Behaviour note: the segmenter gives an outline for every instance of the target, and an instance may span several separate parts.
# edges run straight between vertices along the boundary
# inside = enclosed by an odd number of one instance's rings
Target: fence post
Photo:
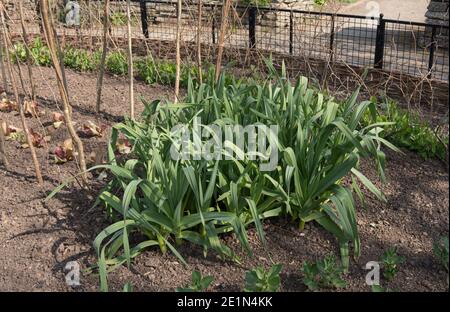
[[[212,43],[215,44],[216,44],[216,7],[215,5],[213,10],[212,17],[212,30],[211,28],[212,34]]]
[[[290,19],[289,30],[289,52],[291,56],[293,53],[293,25],[294,21],[293,16],[293,12],[291,9],[290,14],[290,16],[289,21]]]
[[[146,0],[140,0],[140,11],[141,17],[142,31],[145,37],[146,38],[148,39],[149,37],[148,24],[148,16],[147,11]]]
[[[256,47],[256,16],[257,12],[256,7],[250,7],[249,10],[248,14],[249,30],[249,47],[252,49]]]
[[[431,76],[434,64],[434,56],[436,48],[436,39],[435,41],[436,33],[436,26],[434,25],[432,25],[431,42],[430,47],[430,51],[428,69],[428,77],[430,78]]]
[[[383,18],[385,16],[382,14],[380,14],[378,26],[377,25],[376,40],[375,54],[374,63],[374,68],[382,69],[383,67],[384,50],[385,46],[385,22]]]
[[[335,28],[335,15],[332,15],[331,18],[331,27],[330,32],[331,30],[330,37],[330,48],[329,46],[330,52],[330,62],[333,62],[334,50],[334,46]]]

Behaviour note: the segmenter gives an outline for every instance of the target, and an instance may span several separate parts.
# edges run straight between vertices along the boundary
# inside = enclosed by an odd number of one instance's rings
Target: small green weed
[[[186,287],[180,287],[175,290],[178,292],[201,292],[206,290],[212,282],[215,279],[211,276],[202,277],[201,273],[198,271],[193,271],[192,274],[192,280],[190,284],[185,286]]]
[[[258,267],[246,273],[246,285],[244,290],[248,292],[275,292],[279,290],[280,286],[280,277],[279,275],[282,269],[282,265],[277,264],[271,267],[269,271],[265,271],[263,267]]]
[[[95,70],[98,66],[99,56],[99,52],[91,53],[85,50],[78,49],[74,48],[67,48],[64,52],[64,65],[72,69],[79,71],[91,71]]]
[[[449,283],[449,238],[447,237],[442,237],[438,243],[437,241],[434,245],[434,253],[444,268],[447,273],[447,283]]]
[[[386,100],[381,106],[381,112],[377,118],[377,122],[393,122],[393,124],[385,127],[384,131],[379,134],[384,138],[388,138],[390,142],[399,147],[403,147],[417,153],[424,159],[437,158],[446,161],[447,148],[449,139],[448,135],[442,139],[438,138],[436,133],[429,124],[421,120],[419,116],[415,113],[401,110],[394,101]],[[370,122],[370,114],[366,113],[363,124]],[[372,101],[376,102],[376,99],[372,98]]]
[[[342,288],[346,287],[346,282],[342,277],[344,270],[336,261],[335,256],[331,254],[318,261],[314,263],[310,263],[306,261],[301,269],[304,275],[303,282],[308,288],[309,290],[313,291],[317,290],[321,288]]]
[[[110,53],[109,53],[106,59],[106,69],[111,73],[117,75],[126,75],[128,72],[128,63],[127,56],[121,51],[114,51]]]
[[[392,247],[385,251],[383,255],[380,260],[381,260],[382,265],[383,269],[383,275],[387,280],[391,281],[395,276],[398,272],[398,266],[403,263],[406,259],[402,256],[397,255],[397,249],[396,247]]]

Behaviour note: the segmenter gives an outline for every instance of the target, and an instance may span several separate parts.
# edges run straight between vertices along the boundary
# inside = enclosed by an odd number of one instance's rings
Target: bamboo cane
[[[202,82],[202,65],[201,44],[201,38],[202,18],[202,0],[198,0],[198,15],[197,36],[197,59],[198,75],[199,83],[201,86]]]
[[[0,119],[0,153],[2,161],[3,164],[6,169],[8,169],[9,165],[6,154],[5,141],[5,133],[4,133],[2,125],[2,121]]]
[[[175,90],[175,97],[174,102],[176,103],[178,102],[179,94],[180,81],[181,69],[180,43],[181,37],[181,12],[182,8],[181,4],[181,0],[177,0],[177,17],[176,38],[176,69]]]
[[[83,182],[87,183],[86,164],[83,143],[77,134],[72,122],[71,113],[71,106],[69,100],[68,92],[65,79],[64,79],[62,67],[58,53],[59,49],[55,37],[53,22],[49,14],[48,0],[40,0],[40,4],[43,26],[45,30],[47,44],[49,48],[57,80],[59,90],[64,107],[63,111],[68,131],[77,149],[82,178]]]
[[[108,40],[109,18],[109,0],[105,0],[104,9],[103,33],[103,43],[101,61],[99,67],[99,73],[97,83],[97,89],[96,108],[96,112],[99,113],[101,108],[101,99],[103,83],[104,74],[105,68],[106,58],[108,50]]]
[[[94,41],[93,37],[92,32],[94,26],[92,20],[92,14],[91,1],[89,0],[87,0],[88,19],[89,34],[90,42],[90,50],[92,50],[93,49]]]
[[[35,170],[37,180],[40,185],[44,184],[40,168],[39,163],[29,130],[26,122],[25,115],[23,110],[23,106],[20,99],[14,75],[12,68],[7,37],[7,30],[5,20],[3,1],[0,4],[0,16],[2,25],[3,35],[3,43],[5,50],[6,61],[6,65],[10,78],[15,98],[18,108],[20,116],[23,129],[26,137],[27,143],[30,149]]]
[[[4,92],[8,93],[8,87],[7,76],[4,63],[3,50],[4,50],[2,42],[2,40],[0,40],[0,70],[1,70],[3,86]],[[2,6],[1,6],[2,8],[4,7]]]
[[[217,59],[216,66],[215,79],[217,83],[221,73],[221,67],[222,59],[224,44],[225,36],[227,28],[228,17],[231,5],[232,0],[224,0],[225,2],[224,7],[223,5],[222,17],[219,36],[218,46]]]
[[[23,10],[23,0],[19,0],[19,12],[23,37],[26,53],[28,75],[29,77],[29,81],[31,89],[31,100],[35,102],[36,100],[36,94],[35,85],[33,77],[33,73],[31,65],[32,58],[31,56],[31,52],[29,48],[29,39],[25,26]]]
[[[135,115],[134,106],[134,77],[133,62],[132,49],[131,26],[131,5],[130,0],[127,0],[127,6],[126,10],[127,14],[127,27],[128,49],[128,67],[129,85],[129,89],[130,111],[130,118],[134,120]]]
[[[0,41],[0,64],[2,77],[3,87],[3,91],[7,93],[9,92],[8,89],[7,75],[6,73],[3,58],[4,60],[3,53],[3,44],[1,44],[1,39]]]

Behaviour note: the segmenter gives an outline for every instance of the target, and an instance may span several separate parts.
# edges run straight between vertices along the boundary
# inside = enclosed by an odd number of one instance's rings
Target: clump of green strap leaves
[[[379,103],[380,112],[377,116],[377,122],[393,122],[389,125],[379,135],[397,146],[405,148],[417,153],[424,159],[437,158],[448,163],[448,146],[449,140],[448,131],[442,131],[441,126],[433,128],[430,124],[422,120],[416,113],[400,109],[395,102],[383,96],[384,100]],[[138,57],[134,59],[136,78],[148,84],[174,85],[176,76],[176,66],[175,62],[154,59],[151,55],[144,57]],[[63,55],[64,66],[79,71],[93,71],[99,67],[101,50],[91,51],[69,47],[64,48]],[[119,50],[109,52],[106,61],[106,71],[115,75],[123,76],[128,74],[128,60],[125,52]],[[44,66],[52,66],[49,49],[40,38],[36,38],[31,44],[30,49],[33,64]],[[181,68],[180,83],[181,87],[187,87],[189,82],[197,83],[198,71],[195,66],[183,64]],[[25,47],[22,43],[17,43],[11,50],[12,60],[24,62],[28,59]],[[371,112],[367,111],[361,124],[370,125],[373,121]],[[210,72],[214,70],[212,65],[208,69],[203,71],[203,80],[208,79]],[[231,75],[225,75],[225,84],[233,84]],[[439,123],[449,123],[446,119]],[[376,102],[377,100],[374,96],[371,101]]]
[[[377,114],[375,104],[369,101],[357,102],[358,90],[346,101],[339,103],[332,97],[327,97],[308,87],[308,80],[302,76],[294,85],[287,77],[283,66],[280,74],[269,59],[267,63],[269,74],[265,82],[234,80],[226,82],[223,74],[216,84],[212,72],[207,84],[195,85],[190,78],[184,103],[145,102],[146,108],[141,121],[128,120],[113,127],[108,150],[109,164],[94,167],[89,170],[107,169],[113,177],[98,196],[98,204],[103,204],[115,222],[103,230],[95,239],[94,244],[99,256],[98,265],[102,290],[107,290],[106,273],[127,262],[147,248],[158,245],[163,253],[169,249],[181,262],[186,263],[176,247],[186,241],[201,246],[205,254],[212,249],[220,255],[238,261],[236,254],[219,239],[219,234],[234,232],[245,250],[251,254],[246,228],[254,224],[261,241],[266,247],[262,220],[287,214],[303,228],[305,222],[316,222],[335,235],[339,243],[343,267],[348,269],[351,243],[355,258],[361,253],[352,189],[361,197],[360,182],[381,200],[385,200],[383,193],[357,169],[362,157],[372,157],[383,181],[385,158],[381,145],[397,149],[379,135],[389,123],[383,122],[360,126],[360,120],[368,110],[375,121]],[[177,139],[172,127],[181,124],[193,126],[196,117],[202,118],[202,127],[233,125],[247,126],[252,124],[279,125],[276,143],[280,155],[276,169],[268,172],[260,171],[258,161],[233,157],[229,160],[173,160],[170,154],[170,147]],[[116,157],[115,148],[120,133],[132,144],[132,152],[127,158]],[[142,241],[131,247],[129,236],[139,232]],[[236,145],[229,143],[228,147],[237,154],[243,154]],[[342,184],[345,177],[354,179],[350,187]],[[193,140],[207,141],[212,139],[197,137]],[[231,156],[225,148],[221,153]],[[64,187],[60,186],[49,197]]]

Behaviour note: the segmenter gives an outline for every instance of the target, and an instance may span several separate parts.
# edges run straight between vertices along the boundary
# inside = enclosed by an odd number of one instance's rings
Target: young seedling
[[[393,279],[398,272],[398,266],[403,263],[406,259],[402,256],[397,255],[397,249],[396,247],[392,247],[385,251],[381,259],[383,270],[383,276],[389,281]]]
[[[81,127],[79,129],[80,134],[81,134],[85,137],[91,138],[94,137],[102,137],[104,134],[106,129],[106,125],[97,125],[91,121],[86,121],[88,122],[83,123]]]
[[[380,285],[372,285],[371,289],[373,293],[374,292],[391,292],[391,290],[387,288],[383,287]]]
[[[74,159],[74,151],[72,139],[68,138],[70,139],[66,139],[63,143],[58,145],[53,151],[55,163],[57,164],[61,164],[65,163]]]
[[[302,273],[304,274],[303,283],[307,286],[309,290],[313,291],[317,290],[321,288],[341,288],[346,287],[346,283],[342,277],[344,270],[341,265],[337,264],[335,256],[331,254],[325,257],[325,258],[314,263],[305,262],[302,269]]]
[[[246,272],[246,285],[244,290],[248,292],[275,292],[279,290],[280,286],[280,277],[279,275],[282,269],[282,265],[278,264],[271,267],[269,271],[265,271],[264,268],[259,266],[253,270]]]
[[[214,278],[212,276],[208,276],[202,277],[201,273],[198,271],[193,271],[192,274],[192,279],[191,284],[187,285],[184,287],[180,287],[176,289],[176,292],[201,292],[206,290],[212,282]]]
[[[123,290],[122,292],[133,292],[133,288],[131,282],[127,282],[125,285],[124,283]]]
[[[438,243],[437,241],[434,245],[434,253],[436,257],[437,257],[447,273],[447,283],[449,283],[449,241],[448,237],[442,237]]]

